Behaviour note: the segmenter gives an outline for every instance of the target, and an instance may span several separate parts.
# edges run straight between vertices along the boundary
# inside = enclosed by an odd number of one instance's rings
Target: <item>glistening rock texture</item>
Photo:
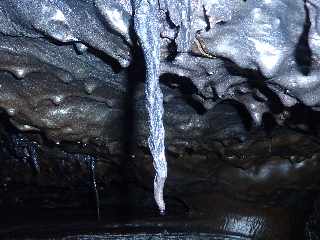
[[[114,110],[118,108],[123,94],[127,96],[128,64],[135,65],[136,54],[132,50],[137,48],[132,27],[132,7],[129,1],[110,3],[106,1],[3,1],[1,5],[1,44],[3,80],[0,103],[20,128],[25,130],[38,128],[46,132],[48,137],[57,141],[71,138],[80,140],[103,136],[102,125],[107,121],[111,121]],[[270,110],[270,102],[275,98],[285,106],[290,107],[299,102],[314,108],[318,108],[317,51],[317,3],[312,1],[242,1],[187,1],[178,4],[174,1],[160,1],[158,10],[161,23],[162,59],[161,67],[162,73],[190,79],[195,88],[193,95],[196,101],[206,109],[211,109],[218,100],[232,99],[245,105],[255,123],[261,123],[262,115]],[[81,107],[81,114],[72,114],[73,106]],[[70,119],[77,118],[77,124],[70,123]],[[182,80],[175,85],[185,85]],[[10,73],[17,81],[10,80]],[[24,103],[16,103],[22,98]],[[88,131],[82,132],[84,125]],[[20,89],[27,89],[22,94]]]
[[[164,95],[164,121],[169,172],[165,193],[169,216],[155,219],[152,189],[153,167],[147,144],[148,129],[144,88],[146,58],[142,54],[133,25],[134,12],[130,1],[86,0],[8,0],[0,2],[0,93],[1,121],[1,206],[17,209],[32,205],[44,208],[77,207],[92,209],[100,199],[103,217],[108,220],[125,216],[129,219],[142,219],[133,223],[128,228],[140,226],[144,230],[157,226],[164,229],[206,231],[225,234],[222,238],[228,236],[258,239],[317,239],[319,219],[315,192],[319,190],[319,158],[320,150],[318,137],[319,121],[319,48],[320,43],[318,21],[320,2],[315,0],[264,0],[254,1],[232,0],[159,0],[158,5],[161,50],[160,77],[161,88]],[[1,234],[24,233],[37,231],[13,220],[2,224]],[[116,222],[108,225],[111,229],[120,225]],[[97,192],[92,188],[97,183]],[[20,226],[13,230],[11,225]]]

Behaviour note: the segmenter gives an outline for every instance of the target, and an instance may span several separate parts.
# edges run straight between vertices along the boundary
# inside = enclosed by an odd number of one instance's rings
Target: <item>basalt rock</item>
[[[7,238],[98,239],[203,239],[303,239],[314,240],[320,238],[319,222],[320,144],[318,133],[320,116],[319,39],[318,19],[320,2],[315,0],[264,0],[254,1],[232,0],[158,0],[158,15],[160,34],[156,40],[161,44],[160,69],[160,85],[163,96],[166,156],[168,164],[168,175],[164,195],[167,205],[167,216],[159,216],[152,195],[154,170],[147,140],[149,133],[145,91],[148,58],[144,56],[134,24],[135,12],[131,1],[85,0],[8,0],[0,2],[0,206],[2,215],[9,215],[0,222],[0,235]]]

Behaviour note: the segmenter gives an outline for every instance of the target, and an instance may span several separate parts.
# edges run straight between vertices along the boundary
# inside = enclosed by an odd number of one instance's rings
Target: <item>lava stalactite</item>
[[[139,0],[135,0],[134,5],[134,28],[135,30],[144,55],[146,66],[146,85],[145,89],[146,99],[146,106],[148,111],[150,132],[148,140],[149,147],[153,158],[153,162],[156,173],[154,180],[154,194],[155,200],[158,205],[159,209],[162,214],[165,212],[165,204],[163,198],[163,190],[167,174],[167,167],[164,142],[165,134],[162,117],[163,117],[163,96],[161,91],[159,82],[160,68],[160,47],[159,10],[158,1]]]

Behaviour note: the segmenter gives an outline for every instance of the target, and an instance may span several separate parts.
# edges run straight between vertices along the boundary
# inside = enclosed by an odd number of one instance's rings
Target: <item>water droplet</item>
[[[79,54],[82,54],[87,51],[88,47],[80,42],[76,42],[75,45],[76,49]]]
[[[13,108],[9,108],[6,110],[8,115],[12,117],[16,114],[16,110]]]
[[[88,94],[92,94],[95,89],[96,89],[97,85],[94,83],[85,83],[85,90]]]
[[[63,100],[65,98],[61,95],[57,95],[55,97],[54,95],[51,99],[52,101],[55,105],[59,105]]]
[[[25,77],[25,76],[30,72],[26,70],[28,69],[16,67],[14,69],[13,67],[11,71],[15,76],[16,78],[21,79]]]

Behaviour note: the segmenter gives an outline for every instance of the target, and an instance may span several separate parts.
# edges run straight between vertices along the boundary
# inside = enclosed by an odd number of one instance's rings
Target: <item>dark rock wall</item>
[[[243,238],[266,239],[319,239],[317,193],[319,189],[319,112],[319,60],[318,1],[289,0],[275,1],[210,0],[177,2],[172,0],[159,0],[159,10],[161,22],[161,86],[164,96],[166,144],[169,172],[165,195],[168,206],[168,219],[152,221],[148,218],[157,216],[152,196],[153,167],[147,144],[148,131],[144,90],[144,61],[132,27],[133,10],[129,1],[80,0],[37,0],[27,1],[8,0],[0,2],[0,103],[1,111],[0,138],[1,147],[0,190],[0,207],[22,210],[30,206],[46,210],[66,208],[95,211],[100,204],[102,218],[117,219],[125,216],[129,219],[140,219],[135,226],[159,226],[177,229],[183,225],[189,230],[204,229],[211,232],[222,232],[227,235],[240,234]],[[2,233],[11,231],[10,222],[1,224]]]

